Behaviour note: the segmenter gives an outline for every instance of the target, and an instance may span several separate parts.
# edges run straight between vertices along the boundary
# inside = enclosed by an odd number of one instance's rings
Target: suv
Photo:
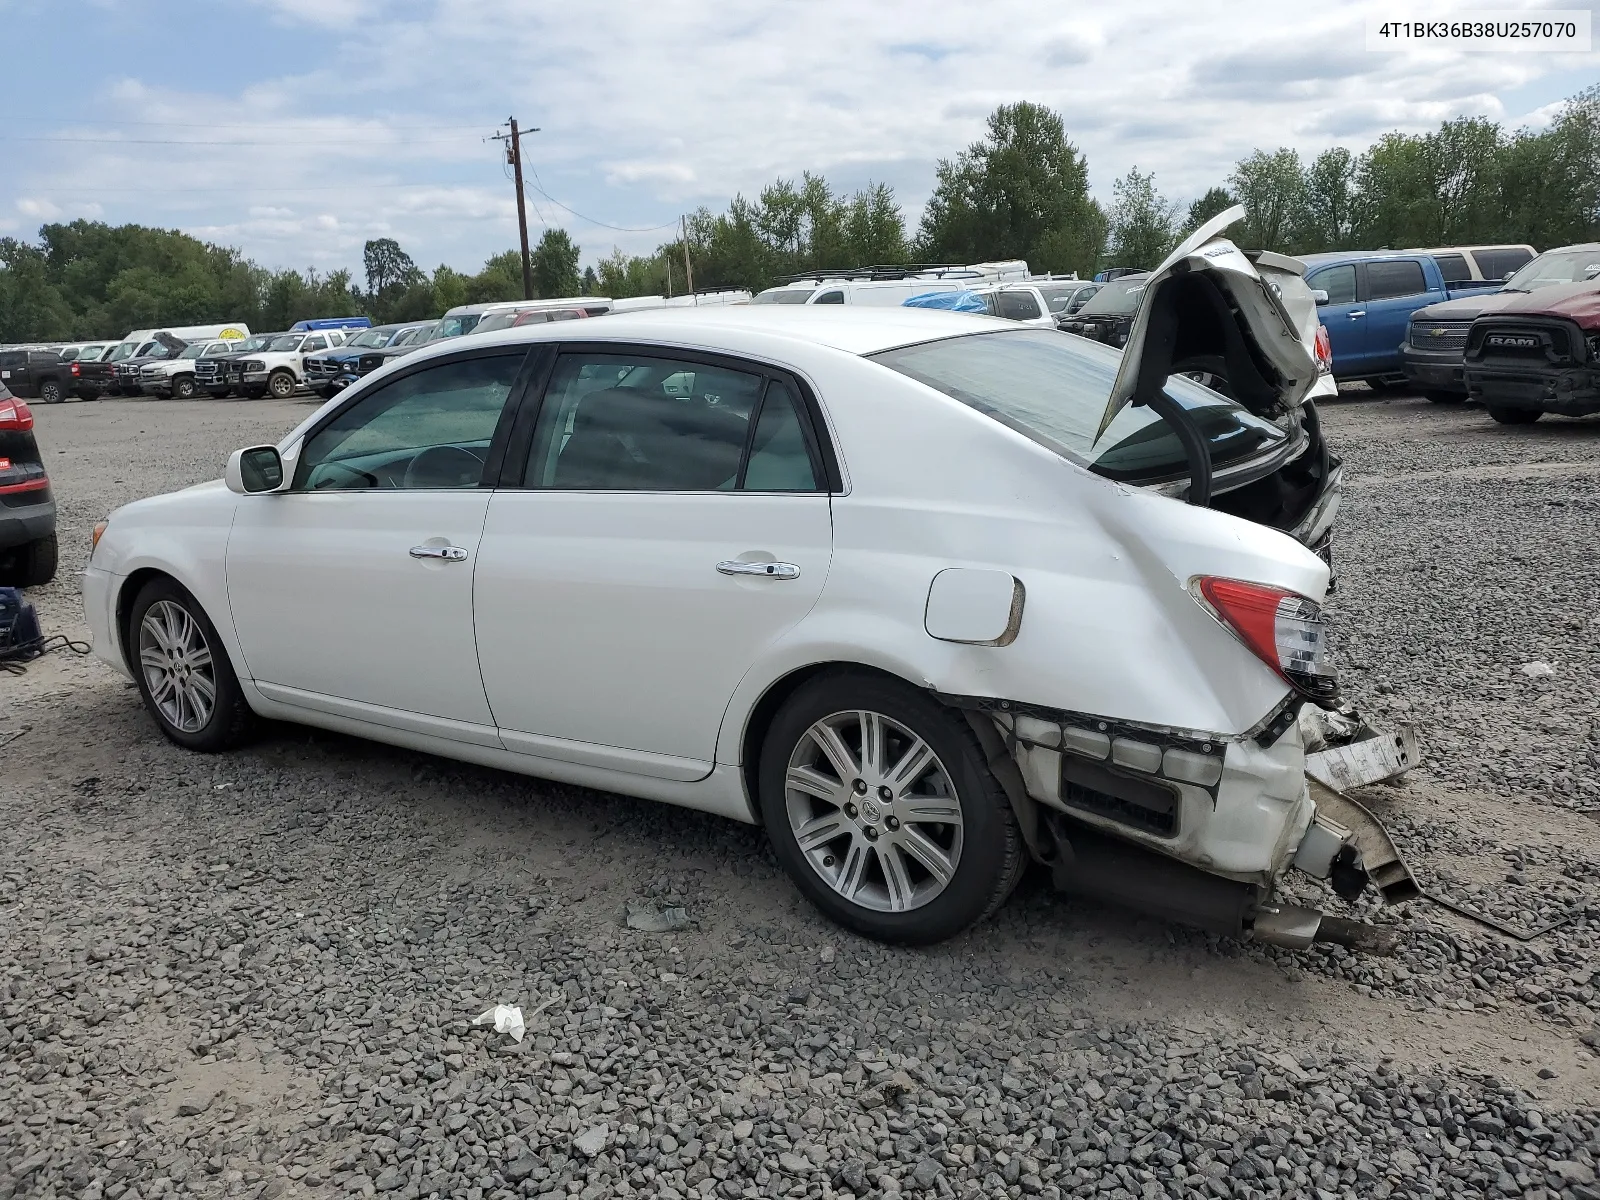
[[[48,583],[55,577],[57,562],[56,509],[47,474],[33,433],[34,417],[27,404],[0,382],[0,586],[31,587]]]
[[[306,381],[305,364],[306,357],[333,347],[342,347],[347,341],[345,332],[331,329],[326,331],[285,333],[275,338],[263,349],[240,357],[230,362],[229,379],[246,398],[256,399],[270,393],[275,399],[288,399]]]
[[[17,397],[40,400],[46,403],[62,403],[73,382],[70,364],[66,363],[55,350],[12,349],[0,351],[0,383]]]
[[[216,339],[192,342],[172,358],[147,363],[140,368],[139,377],[140,388],[144,394],[181,399],[192,399],[201,388],[196,378],[197,360],[204,358],[215,358],[232,353],[240,343],[235,341]]]

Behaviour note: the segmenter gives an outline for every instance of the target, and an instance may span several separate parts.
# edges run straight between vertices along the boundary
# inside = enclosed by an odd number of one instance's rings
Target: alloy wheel
[[[193,734],[205,729],[216,707],[217,685],[212,652],[200,623],[182,606],[170,600],[160,600],[150,606],[141,620],[138,645],[140,666],[151,700],[164,720],[179,732]]]
[[[785,778],[785,804],[792,834],[809,865],[828,886],[850,903],[879,912],[904,912],[924,906],[944,892],[956,874],[963,842],[963,812],[951,775],[926,741],[905,726],[875,711],[836,712],[810,725],[790,755]]]

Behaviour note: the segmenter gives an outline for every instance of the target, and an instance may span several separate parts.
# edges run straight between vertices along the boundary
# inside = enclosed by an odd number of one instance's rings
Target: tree
[[[921,252],[930,258],[961,262],[1025,258],[1035,270],[1092,272],[1104,241],[1104,223],[1088,194],[1086,161],[1067,137],[1061,117],[1046,107],[1026,102],[999,106],[989,117],[986,137],[952,158],[938,161],[935,186],[918,232]]]
[[[599,283],[597,274],[593,266],[584,268],[580,289],[580,295],[592,295],[597,294]]]
[[[1301,227],[1296,240],[1301,251],[1312,252],[1350,248],[1356,212],[1356,162],[1349,150],[1333,146],[1319,154],[1306,171],[1303,195]]]
[[[576,295],[580,290],[581,280],[578,269],[580,250],[564,229],[547,228],[541,236],[531,256],[532,274],[536,295],[547,298]]]
[[[906,262],[908,250],[904,218],[891,186],[882,183],[870,184],[852,197],[844,221],[845,239],[850,248],[849,256],[858,264],[888,264]]]
[[[410,256],[390,237],[366,241],[363,254],[368,295],[380,298],[411,286],[421,274]]]
[[[1245,219],[1231,237],[1236,243],[1252,249],[1289,250],[1296,230],[1302,222],[1305,183],[1298,154],[1293,149],[1282,148],[1270,154],[1259,150],[1237,163],[1228,181],[1232,196],[1246,207]]]
[[[1153,173],[1141,173],[1135,167],[1113,185],[1114,203],[1110,219],[1111,259],[1114,265],[1154,269],[1174,244],[1178,207],[1155,191]]]
[[[1237,202],[1223,187],[1213,187],[1190,204],[1182,231],[1185,235],[1197,229],[1207,221],[1225,211]]]

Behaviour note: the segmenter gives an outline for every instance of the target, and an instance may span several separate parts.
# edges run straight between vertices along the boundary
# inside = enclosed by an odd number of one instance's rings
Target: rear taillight
[[[81,371],[80,364],[75,361],[70,364],[70,374],[76,378],[81,376]]]
[[[0,401],[0,430],[5,430],[26,432],[34,427],[34,416],[26,403],[18,399],[9,397]]]
[[[1326,624],[1318,605],[1303,596],[1276,587],[1216,577],[1202,577],[1195,582],[1201,600],[1244,644],[1300,694],[1324,707],[1334,707],[1338,701],[1338,684],[1330,659]]]
[[[1315,339],[1315,352],[1319,367],[1319,374],[1327,374],[1332,372],[1333,358],[1331,348],[1331,341],[1327,328],[1319,324]]]

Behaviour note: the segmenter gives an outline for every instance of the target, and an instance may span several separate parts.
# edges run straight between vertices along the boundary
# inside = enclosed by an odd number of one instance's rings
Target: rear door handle
[[[784,580],[797,579],[801,573],[799,566],[790,563],[731,560],[726,560],[716,564],[716,571],[726,575],[749,575]]]
[[[1357,319],[1367,315],[1365,310],[1356,310],[1348,313],[1347,315],[1348,319]]]
[[[419,545],[411,548],[409,552],[411,557],[418,559],[436,559],[453,562],[464,561],[468,558],[468,551],[464,548],[452,545],[441,546],[427,545]]]

